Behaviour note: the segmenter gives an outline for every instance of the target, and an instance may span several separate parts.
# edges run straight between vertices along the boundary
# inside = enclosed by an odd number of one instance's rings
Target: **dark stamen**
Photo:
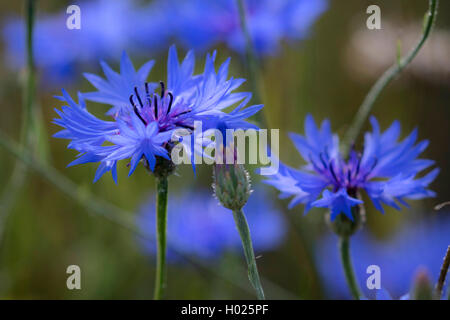
[[[323,154],[322,151],[319,155],[321,161],[324,168],[325,169],[329,168],[328,167],[323,157]]]
[[[139,103],[141,107],[142,108],[143,108],[143,104],[139,94],[138,91],[137,87],[134,87],[134,90]]]
[[[129,99],[131,104],[132,104],[133,108],[135,113],[138,117],[144,124],[145,125],[147,125],[146,121],[143,119],[138,110],[136,105],[135,104],[133,99],[133,95],[131,95]]]
[[[165,89],[164,82],[160,81],[161,89],[161,93],[160,97],[163,98],[165,93]]]
[[[170,113],[173,101],[173,94],[170,92],[168,92],[169,97],[170,99],[168,107],[166,114],[169,114]]]
[[[187,110],[179,113],[174,116],[175,117],[177,117],[188,113],[192,111],[191,109],[189,110]]]
[[[355,175],[355,179],[356,178],[359,172],[360,168],[361,161],[361,157],[359,154],[358,159]]]
[[[374,162],[371,167],[371,168],[364,177],[363,180],[365,180],[371,173],[374,169],[378,163],[378,159],[376,158],[375,157]]]
[[[155,119],[158,119],[158,109],[157,98],[158,97],[154,96],[154,109]]]
[[[337,184],[339,184],[339,182],[335,173],[333,163],[330,162],[330,171],[333,177]]]
[[[376,158],[375,157],[374,162],[370,170],[370,172],[374,170],[374,169],[377,165],[378,163],[378,159]]]
[[[149,106],[151,106],[151,99],[149,89],[148,82],[145,82],[145,87],[146,95]]]
[[[187,125],[185,125],[181,123],[177,123],[175,124],[179,126],[187,129],[194,130],[194,127]]]
[[[312,156],[313,155],[309,154],[309,159],[315,170],[320,173],[324,170],[320,169],[312,158]]]

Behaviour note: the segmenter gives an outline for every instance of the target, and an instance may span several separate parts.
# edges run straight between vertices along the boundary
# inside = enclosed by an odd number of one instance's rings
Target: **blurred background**
[[[202,1],[48,1],[36,1],[37,11],[34,44],[37,73],[36,102],[42,110],[43,136],[40,148],[48,151],[43,159],[74,181],[80,190],[87,191],[125,210],[151,238],[154,231],[154,179],[141,165],[130,179],[124,163],[119,167],[119,182],[116,186],[108,174],[93,185],[96,164],[66,168],[76,154],[66,148],[68,142],[50,137],[60,129],[51,122],[61,104],[54,98],[64,87],[71,95],[94,90],[83,77],[84,72],[102,74],[99,62],[104,59],[117,70],[121,52],[126,49],[136,67],[151,59],[157,61],[150,75],[151,81],[165,80],[168,47],[174,42],[183,53],[190,48],[195,49],[198,71],[202,68],[205,53],[218,49],[217,65],[231,55],[231,76],[249,78],[249,69],[244,56],[245,43],[240,32],[235,1],[223,0],[205,7]],[[334,131],[342,137],[365,95],[381,73],[395,61],[398,39],[405,53],[420,35],[423,16],[429,3],[425,0],[275,1],[289,4],[285,7],[269,0],[247,2],[249,27],[260,62],[260,94],[269,128],[280,128],[280,158],[286,164],[297,167],[303,162],[286,135],[292,131],[302,133],[305,115],[310,112],[318,122],[329,117]],[[25,181],[8,210],[2,206],[0,238],[0,298],[75,299],[147,299],[152,297],[154,276],[154,245],[126,229],[89,212],[35,173],[28,171]],[[382,283],[396,298],[408,291],[414,274],[422,264],[435,282],[441,262],[450,241],[450,208],[435,211],[433,206],[449,200],[449,156],[448,152],[450,107],[450,2],[441,0],[436,27],[424,48],[410,66],[383,93],[372,111],[384,130],[396,119],[401,121],[403,137],[418,126],[420,139],[430,139],[430,145],[422,157],[435,160],[441,172],[431,188],[438,193],[436,198],[410,202],[411,207],[400,212],[388,208],[383,216],[367,201],[367,224],[354,241],[353,254],[358,278],[364,287],[367,265],[376,264],[382,266]],[[212,167],[199,165],[195,176],[190,167],[183,165],[169,181],[169,243],[178,249],[170,254],[167,293],[168,299],[252,299],[254,295],[247,278],[244,261],[230,212],[220,208],[212,197]],[[302,205],[288,211],[288,200],[278,200],[276,191],[261,185],[259,178],[252,172],[255,193],[246,209],[254,239],[258,265],[267,297],[271,299],[320,299],[349,297],[335,249],[336,241],[324,223],[325,210],[314,209],[304,217]],[[0,4],[1,39],[0,48],[0,127],[2,132],[19,141],[22,110],[22,85],[24,77],[24,1],[4,2]],[[6,195],[16,159],[0,148],[0,192]],[[367,7],[373,3],[381,7],[382,30],[366,29]],[[68,30],[66,9],[72,3],[81,7],[81,30]],[[74,264],[81,267],[81,290],[68,290],[66,268]],[[89,102],[89,110],[100,117],[108,110],[107,106]],[[243,89],[252,90],[251,83],[246,82]]]

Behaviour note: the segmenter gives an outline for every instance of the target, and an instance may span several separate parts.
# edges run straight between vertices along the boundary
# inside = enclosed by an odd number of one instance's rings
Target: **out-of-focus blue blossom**
[[[170,150],[178,140],[173,141],[173,133],[180,128],[192,135],[196,121],[201,121],[203,130],[212,129],[224,123],[230,127],[246,128],[255,126],[243,120],[260,110],[263,105],[256,105],[244,108],[252,95],[247,92],[233,92],[246,80],[240,79],[228,78],[229,59],[222,64],[216,73],[214,65],[216,54],[207,55],[203,74],[193,75],[195,59],[192,52],[188,52],[182,63],[179,62],[175,46],[170,47],[167,68],[167,87],[162,81],[160,93],[155,92],[156,85],[145,81],[153,65],[153,61],[149,61],[136,71],[129,57],[124,53],[121,60],[120,73],[114,71],[105,63],[101,63],[107,80],[93,74],[86,74],[87,79],[99,90],[79,95],[79,104],[75,103],[67,92],[63,91],[63,96],[59,99],[69,104],[56,111],[60,117],[53,122],[65,129],[54,136],[71,140],[68,147],[79,151],[79,156],[71,165],[93,162],[100,162],[94,181],[98,180],[105,172],[111,171],[116,181],[116,165],[119,160],[131,158],[129,176],[133,173],[138,163],[143,159],[145,164],[153,171],[156,164],[156,157],[162,157],[170,160]],[[108,113],[112,117],[112,121],[101,120],[89,113],[84,103],[84,98],[113,106]],[[232,112],[226,113],[221,110],[240,102]],[[184,145],[185,137],[178,137]]]
[[[194,48],[204,50],[224,42],[231,48],[241,53],[245,52],[246,42],[241,28],[237,0],[194,0],[190,1],[176,0],[156,0],[163,6],[169,10],[174,36],[188,48]],[[300,40],[305,38],[308,34],[311,26],[316,20],[327,8],[327,0],[244,0],[248,27],[256,52],[261,55],[273,54],[278,51],[281,40]]]
[[[222,207],[209,191],[194,191],[170,198],[168,206],[168,225],[167,238],[169,254],[173,261],[178,261],[177,252],[186,255],[206,259],[212,259],[217,258],[227,251],[241,250],[241,241],[233,219],[232,212]],[[259,188],[253,193],[244,209],[251,233],[253,243],[256,253],[275,249],[282,243],[286,230],[286,224],[281,213],[276,208],[265,190]],[[150,238],[155,238],[155,205],[153,197],[149,197],[149,201],[142,206],[138,220],[138,224]],[[156,251],[156,242],[143,240],[144,248],[153,255]],[[174,248],[176,252],[169,250]]]
[[[37,18],[35,23],[33,44],[35,62],[45,75],[44,79],[46,83],[57,83],[63,81],[70,81],[78,73],[77,68],[86,63],[92,63],[101,59],[116,59],[125,48],[131,52],[141,51],[139,44],[144,33],[150,37],[157,25],[150,25],[151,18],[145,18],[141,16],[140,8],[134,0],[97,0],[93,1],[81,1],[77,3],[81,11],[81,29],[68,29],[65,22],[69,16],[64,8],[54,14],[45,15]],[[18,69],[25,64],[25,24],[22,18],[10,18],[3,26],[3,35],[7,56],[7,64]],[[147,49],[152,48],[152,44],[159,45],[164,41],[162,38],[164,33],[159,33],[159,39],[157,44],[154,39],[148,39]],[[141,24],[145,24],[145,28]]]
[[[434,220],[429,219],[403,225],[401,229],[390,237],[382,240],[377,239],[366,231],[362,231],[353,237],[351,248],[351,253],[356,277],[365,295],[370,298],[387,299],[391,296],[395,299],[408,299],[405,295],[410,291],[416,272],[422,268],[426,268],[431,277],[432,281],[437,281],[445,253],[450,242],[450,218],[445,216]],[[331,298],[351,298],[341,265],[337,248],[338,240],[337,235],[328,235],[318,243],[315,251],[317,264],[324,288]],[[381,270],[381,283],[382,291],[367,289],[366,282],[370,274],[365,273],[369,265],[378,265]]]
[[[56,84],[73,80],[78,73],[77,69],[88,64],[92,64],[100,59],[115,60],[123,50],[144,57],[150,52],[160,52],[168,47],[170,41],[176,39],[188,49],[207,50],[223,42],[235,51],[244,52],[245,44],[235,0],[194,0],[190,1],[176,0],[159,0],[144,4],[135,0],[85,0],[77,3],[81,10],[81,29],[69,30],[66,26],[66,21],[69,16],[63,8],[56,13],[39,16],[36,20],[34,31],[34,53],[36,65],[42,70],[44,83]],[[327,8],[327,0],[252,0],[246,2],[249,28],[252,35],[256,51],[261,54],[272,54],[276,52],[282,39],[295,40],[306,38],[311,25]],[[25,24],[22,18],[8,18],[2,26],[6,53],[7,65],[16,69],[22,67],[25,61]]]
[[[313,207],[328,207],[331,212],[331,220],[335,219],[337,215],[342,213],[353,220],[350,208],[363,202],[356,198],[359,190],[365,190],[378,210],[384,212],[382,203],[400,210],[399,204],[407,205],[404,199],[419,199],[435,196],[434,192],[427,189],[429,184],[433,181],[440,170],[436,168],[424,176],[418,177],[421,171],[426,169],[433,165],[434,161],[417,158],[428,147],[428,141],[423,141],[416,143],[418,133],[416,129],[407,137],[399,142],[400,130],[400,124],[397,120],[382,134],[377,121],[374,117],[370,119],[374,131],[365,134],[364,149],[362,155],[352,149],[346,161],[339,150],[339,140],[337,135],[332,134],[329,120],[323,121],[321,127],[317,127],[312,116],[308,115],[305,121],[305,136],[292,133],[290,136],[295,146],[308,165],[298,170],[283,165],[277,174],[264,181],[280,190],[282,199],[293,196],[290,206],[294,206],[300,203],[305,203],[305,213]]]

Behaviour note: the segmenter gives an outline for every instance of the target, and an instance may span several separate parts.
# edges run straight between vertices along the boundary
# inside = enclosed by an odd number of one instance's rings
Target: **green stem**
[[[347,283],[354,299],[359,300],[361,296],[358,284],[354,273],[350,255],[350,237],[339,237],[339,249],[341,257],[341,260],[343,267]]]
[[[156,274],[154,296],[155,301],[163,298],[165,286],[166,286],[166,241],[167,219],[167,210],[168,188],[168,179],[166,175],[162,177],[158,177],[156,181],[157,196],[156,205],[156,223],[157,245],[157,259]]]
[[[343,144],[343,154],[348,154],[351,145],[356,141],[363,126],[377,99],[381,93],[390,82],[414,59],[423,46],[430,34],[433,26],[436,19],[438,6],[438,0],[429,0],[429,9],[425,17],[423,29],[423,33],[420,39],[407,55],[401,58],[384,73],[377,81],[370,90],[360,107],[344,137]]]
[[[450,245],[449,245],[446,252],[443,263],[441,268],[440,273],[436,287],[436,295],[440,300],[441,298],[443,293],[443,289],[448,271],[450,266]]]
[[[101,216],[118,224],[128,229],[133,230],[135,229],[131,214],[122,210],[111,204],[92,195],[87,191],[82,189],[69,179],[63,175],[54,168],[49,166],[40,159],[26,151],[17,144],[0,132],[0,146],[4,148],[10,153],[27,166],[39,174],[67,196],[80,204],[87,209],[88,212]]]
[[[242,243],[246,260],[248,267],[248,273],[249,279],[256,292],[258,300],[264,300],[265,298],[262,286],[260,280],[257,268],[256,261],[253,249],[249,228],[244,214],[242,210],[234,210],[233,214],[237,229],[238,229]]]
[[[33,34],[35,14],[35,0],[27,0],[24,8],[26,37],[25,41],[26,55],[25,82],[23,86],[22,113],[21,134],[20,139],[22,148],[33,148],[33,142],[34,122],[32,117],[33,113],[33,104],[35,93],[35,75],[33,55]],[[6,221],[19,192],[26,179],[26,166],[21,162],[16,162],[9,181],[6,186],[0,200],[1,213],[0,218],[0,243],[3,236]]]
[[[35,70],[33,52],[33,34],[35,14],[35,0],[27,0],[26,3],[26,85],[24,93],[24,102],[25,120],[24,122],[25,126],[21,128],[26,132],[30,133],[34,131],[29,130],[28,126],[33,126],[32,116],[33,112],[33,103],[35,92]]]
[[[0,132],[0,147],[15,157],[29,168],[55,186],[57,190],[65,194],[65,195],[85,208],[86,212],[94,216],[101,217],[134,234],[139,236],[148,241],[155,241],[141,228],[137,227],[132,213],[121,209],[107,202],[92,195],[87,191],[80,188],[74,183],[54,168],[21,147],[18,143],[14,141]],[[238,288],[249,293],[248,287],[244,285],[241,281],[225,273],[221,273],[207,263],[201,260],[188,255],[184,255],[182,251],[175,247],[171,247],[173,251],[192,265],[196,267],[212,274],[216,277],[221,278]],[[274,283],[269,280],[264,280],[271,288],[271,292],[276,292],[278,296],[288,299],[294,299],[295,295]]]
[[[250,82],[254,96],[254,100],[258,103],[262,103],[259,87],[260,74],[259,69],[259,65],[258,58],[255,52],[252,39],[248,28],[245,10],[244,1],[242,0],[237,0],[237,4],[239,12],[240,22],[241,27],[246,43],[246,59],[248,64],[249,70]],[[258,112],[255,116],[257,120],[261,127],[265,127],[266,125],[264,117],[264,108],[262,112]]]

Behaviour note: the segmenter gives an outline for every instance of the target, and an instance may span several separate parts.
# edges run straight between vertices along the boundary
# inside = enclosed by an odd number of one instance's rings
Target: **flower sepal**
[[[142,159],[144,167],[152,174],[157,178],[161,178],[170,176],[171,175],[175,172],[176,168],[176,166],[172,160],[169,160],[163,157],[157,156],[156,157],[156,162],[153,170],[151,169],[149,164],[146,158],[144,156]]]
[[[350,237],[360,229],[364,224],[366,220],[366,216],[365,209],[362,203],[350,207],[351,214],[352,218],[351,220],[346,214],[337,214],[333,220],[333,215],[331,211],[326,215],[326,221],[329,226],[335,233],[341,237]],[[360,199],[359,194],[354,198]]]

